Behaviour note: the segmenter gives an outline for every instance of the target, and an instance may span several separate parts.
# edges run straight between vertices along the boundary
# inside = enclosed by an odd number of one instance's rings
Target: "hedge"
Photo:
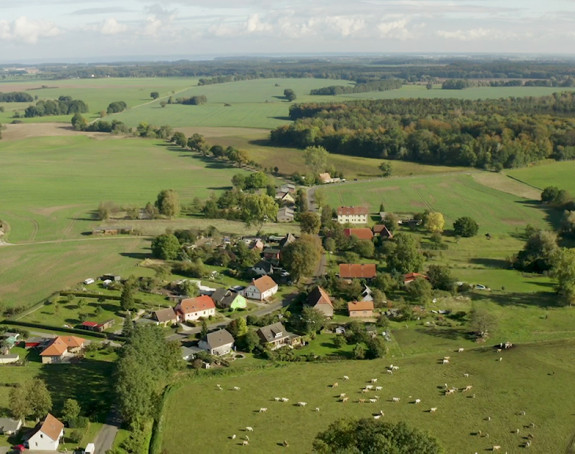
[[[91,331],[83,329],[68,328],[55,326],[36,323],[27,322],[19,321],[15,321],[6,319],[1,323],[8,325],[19,326],[23,326],[33,328],[43,329],[51,331],[56,331],[69,333],[76,334],[89,335],[93,337],[97,337],[105,339],[109,339],[121,341],[125,341],[127,339],[123,336],[110,333],[103,333]]]

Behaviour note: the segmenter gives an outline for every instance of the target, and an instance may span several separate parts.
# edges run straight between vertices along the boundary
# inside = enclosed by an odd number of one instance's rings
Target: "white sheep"
[[[318,408],[317,406],[315,409],[316,412],[319,412],[320,410],[319,406]]]
[[[400,398],[398,397],[392,397],[392,401],[396,403],[400,401]]]
[[[249,445],[249,441],[247,440],[243,440],[242,442],[242,446],[246,446]]]
[[[415,404],[419,404],[421,401],[421,399],[415,399]]]
[[[345,380],[349,380],[349,377],[346,375],[344,375],[343,378]]]
[[[281,399],[282,403],[283,401],[284,403],[289,401],[289,399],[285,397],[282,397]]]
[[[245,430],[249,432],[253,432],[254,428],[253,430],[253,427],[249,426],[247,426],[246,425]]]
[[[345,397],[341,399],[342,404],[343,403],[347,402],[349,398],[347,397]]]
[[[378,379],[377,378],[373,378],[369,381],[373,384],[377,383]]]
[[[307,402],[298,402],[297,405],[301,407],[305,407],[307,404]]]
[[[461,348],[458,348],[457,352],[459,353],[464,352],[464,348],[463,347],[459,347]]]
[[[381,391],[383,389],[382,386],[376,386],[375,389],[377,391]]]
[[[430,413],[435,413],[437,411],[437,407],[431,407],[430,409]]]
[[[263,413],[267,412],[267,408],[263,407],[259,409],[259,413]]]
[[[281,398],[279,397],[274,397],[274,400],[277,402],[281,401]]]
[[[240,387],[236,386],[235,387],[234,385],[233,390],[238,391],[240,390]]]
[[[381,418],[381,415],[374,415],[375,416],[373,416],[375,420],[376,418],[376,420]]]
[[[442,361],[442,364],[449,364],[449,359],[444,358]]]
[[[377,401],[377,399],[372,398],[368,400],[370,401],[368,402],[372,403],[376,403]]]
[[[236,434],[233,434],[231,437],[232,440],[235,440],[236,438]]]
[[[340,399],[344,399],[342,398],[346,397],[346,393],[341,393],[339,396]]]

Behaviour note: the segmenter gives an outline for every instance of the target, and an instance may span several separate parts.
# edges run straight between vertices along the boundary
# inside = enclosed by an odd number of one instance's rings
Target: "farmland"
[[[548,186],[555,186],[566,190],[572,194],[575,193],[575,180],[573,176],[575,173],[575,161],[565,161],[563,162],[548,162],[526,168],[509,170],[507,172],[510,176],[535,187],[542,189]]]
[[[568,443],[573,425],[571,418],[556,416],[570,414],[574,401],[564,390],[573,381],[575,372],[573,364],[562,360],[573,347],[573,343],[523,345],[499,355],[487,348],[478,348],[453,356],[453,346],[460,345],[446,339],[442,349],[430,354],[365,362],[339,362],[331,364],[298,364],[249,372],[241,375],[230,374],[215,378],[201,377],[182,382],[169,393],[162,423],[162,449],[167,453],[177,453],[182,444],[197,449],[209,445],[221,452],[234,452],[246,433],[244,428],[249,425],[255,430],[249,434],[250,450],[261,453],[279,451],[285,439],[296,452],[310,452],[313,436],[338,417],[370,417],[382,410],[385,414],[382,419],[392,421],[405,420],[412,425],[431,432],[440,440],[448,453],[484,451],[496,443],[509,452],[518,452],[529,432],[534,434],[533,448],[538,452],[562,452]],[[473,390],[465,395],[459,391],[453,396],[443,397],[444,383],[460,389],[472,384]],[[383,390],[366,394],[359,391],[374,376]],[[381,397],[377,403],[358,403],[358,399],[372,397],[377,394]],[[452,355],[451,365],[441,365],[436,363],[443,355]],[[385,367],[391,363],[401,368],[392,375],[386,374]],[[341,392],[349,395],[349,402],[341,403],[337,397]],[[274,402],[274,396],[289,397],[289,403]],[[426,334],[420,334],[416,341],[425,342]],[[295,406],[298,401],[308,402],[306,407]],[[437,413],[429,414],[430,407],[437,407]],[[392,397],[400,397],[400,403],[391,402]],[[257,413],[262,406],[268,409],[266,413]],[[336,390],[329,386],[335,382],[340,382]],[[216,380],[225,390],[217,391]],[[490,434],[488,438],[479,435],[479,431]],[[349,375],[350,381],[341,380],[343,375]],[[423,402],[419,405],[413,403],[416,398]],[[231,390],[234,385],[240,387],[240,391]],[[512,432],[517,428],[521,429],[519,435]],[[232,434],[238,435],[236,440],[231,439]],[[535,428],[528,428],[533,421]]]

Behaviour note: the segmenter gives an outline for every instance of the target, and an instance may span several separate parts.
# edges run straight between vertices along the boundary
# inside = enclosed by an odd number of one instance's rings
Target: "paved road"
[[[113,408],[108,416],[106,422],[102,427],[95,439],[94,442],[96,449],[95,454],[105,454],[107,451],[112,449],[115,438],[121,423],[119,416],[115,410]]]

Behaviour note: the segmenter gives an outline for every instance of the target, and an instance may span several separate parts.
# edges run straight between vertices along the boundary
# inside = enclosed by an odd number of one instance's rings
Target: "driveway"
[[[115,438],[119,428],[121,424],[120,418],[115,409],[112,409],[107,418],[106,423],[102,427],[100,431],[96,437],[94,441],[95,447],[96,447],[95,454],[105,454],[107,451],[112,449]]]

